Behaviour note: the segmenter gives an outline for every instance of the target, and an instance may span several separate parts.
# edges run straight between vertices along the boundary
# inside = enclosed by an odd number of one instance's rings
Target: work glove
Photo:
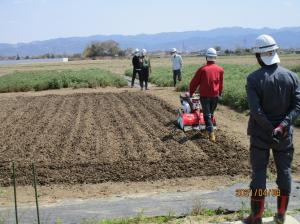
[[[218,97],[218,100],[221,101],[223,97],[223,95],[221,93]]]
[[[185,92],[181,94],[180,97],[185,98],[190,98],[190,93],[189,92]]]
[[[272,133],[272,138],[274,142],[279,143],[279,141],[286,137],[288,133],[287,128],[281,125],[280,125],[274,129]]]

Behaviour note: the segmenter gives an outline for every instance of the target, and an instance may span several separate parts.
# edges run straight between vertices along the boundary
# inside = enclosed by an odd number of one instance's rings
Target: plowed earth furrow
[[[11,101],[1,100],[0,122],[0,185],[10,185],[11,161],[15,161],[17,169],[18,184],[31,184],[31,163],[34,162],[37,167],[39,184],[76,183],[96,183],[108,181],[134,181],[153,180],[165,178],[185,177],[215,175],[225,175],[248,174],[247,150],[229,137],[227,133],[221,130],[218,131],[218,143],[212,144],[197,132],[185,133],[175,128],[174,121],[176,117],[175,110],[167,103],[148,94],[123,92],[124,93],[98,93],[65,95],[53,95],[37,97],[18,97]]]

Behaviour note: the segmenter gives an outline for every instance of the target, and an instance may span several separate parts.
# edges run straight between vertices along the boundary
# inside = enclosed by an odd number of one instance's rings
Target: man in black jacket
[[[140,55],[139,49],[136,49],[134,53],[134,55],[132,59],[133,71],[131,85],[132,88],[134,86],[134,82],[136,77],[136,74],[138,74],[140,79],[141,68]]]
[[[251,200],[251,214],[244,222],[248,224],[258,224],[262,223],[262,217],[264,209],[264,204],[266,188],[266,172],[269,159],[270,149],[272,150],[277,172],[277,178],[276,182],[279,190],[277,200],[277,213],[274,218],[275,223],[279,224],[284,223],[286,210],[288,205],[291,188],[291,166],[294,150],[292,136],[293,130],[292,125],[300,113],[300,87],[298,75],[278,65],[280,61],[279,57],[276,51],[278,47],[274,39],[268,35],[261,35],[256,40],[256,45],[254,49],[258,63],[262,67],[248,76],[246,89],[250,112],[250,116],[248,126],[248,135],[250,135],[250,159],[252,171],[252,179],[250,187],[252,193]]]

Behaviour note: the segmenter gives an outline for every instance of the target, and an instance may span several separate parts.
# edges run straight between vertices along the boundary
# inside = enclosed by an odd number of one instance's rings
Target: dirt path
[[[86,200],[76,199],[72,199],[61,201],[50,206],[40,206],[41,219],[42,223],[55,223],[58,218],[65,224],[83,223],[80,220],[87,219],[95,219],[100,221],[109,219],[131,217],[138,217],[142,211],[144,216],[150,217],[165,216],[171,213],[174,216],[186,216],[192,214],[196,215],[197,211],[204,208],[209,209],[216,210],[221,208],[228,211],[238,211],[242,209],[244,203],[248,204],[248,198],[244,197],[237,197],[233,200],[233,195],[235,195],[236,189],[244,189],[248,187],[248,183],[240,183],[215,192],[210,190],[206,191],[200,190],[184,192],[151,193],[124,195],[120,195],[108,198],[95,198]],[[194,218],[196,222],[181,222],[175,219],[173,223],[217,223],[221,224],[225,221],[239,219],[237,214],[232,213],[230,214],[208,216],[206,213]],[[22,214],[20,222],[23,224],[32,224],[36,217],[35,207],[30,205],[19,207],[19,214]],[[297,217],[295,210],[300,208],[300,183],[293,182],[293,195],[289,205],[289,214]],[[0,214],[5,214],[4,219],[8,223],[14,223],[14,214],[11,209],[4,208],[0,206]],[[276,197],[266,197],[266,203],[268,206],[268,210],[276,211]],[[268,183],[268,189],[274,188],[277,185],[274,183]],[[295,223],[288,220],[285,222],[289,224]],[[144,222],[135,222],[139,224]],[[208,217],[211,222],[207,221]]]

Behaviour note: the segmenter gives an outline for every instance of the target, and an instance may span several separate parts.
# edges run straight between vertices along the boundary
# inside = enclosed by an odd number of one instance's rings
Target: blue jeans
[[[206,126],[206,130],[209,132],[213,132],[213,124],[212,119],[214,115],[214,112],[217,106],[218,102],[218,97],[200,97],[200,101],[201,103],[204,116],[205,124]]]

